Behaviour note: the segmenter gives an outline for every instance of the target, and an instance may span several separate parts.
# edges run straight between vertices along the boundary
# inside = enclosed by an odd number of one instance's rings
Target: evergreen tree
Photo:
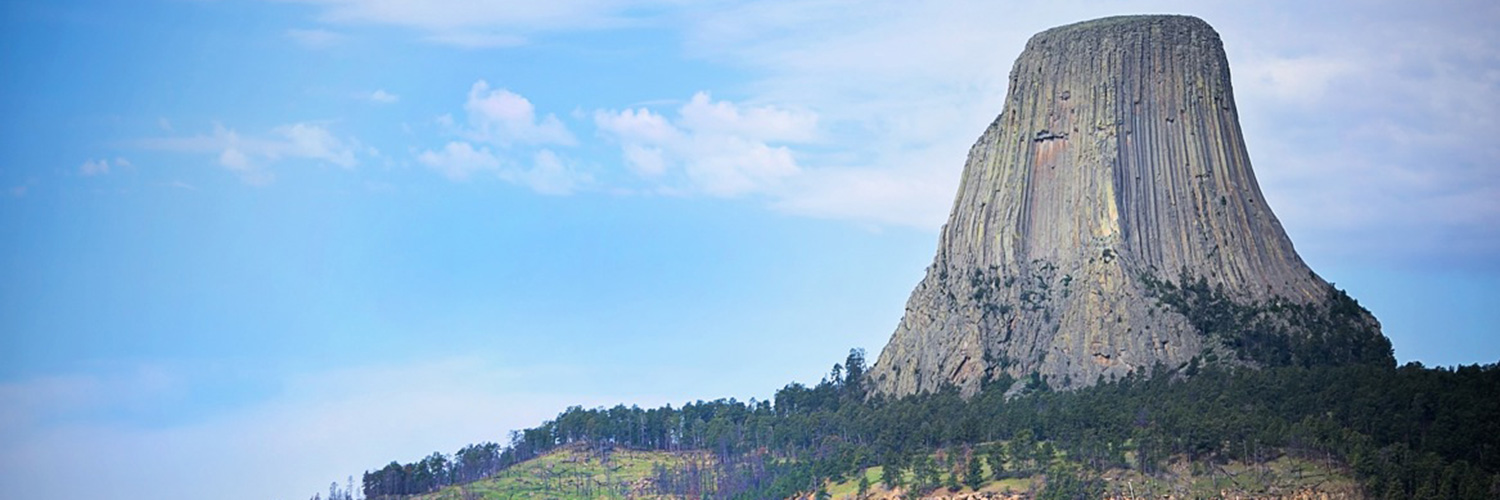
[[[967,467],[964,479],[964,484],[971,489],[976,490],[984,483],[984,476],[980,456],[976,454],[971,454],[967,463]]]
[[[893,461],[888,461],[882,466],[881,478],[881,482],[887,490],[893,491],[902,485],[901,472],[901,466],[897,463]]]
[[[1033,464],[1035,444],[1034,435],[1031,429],[1027,428],[1023,428],[1017,432],[1008,445],[1009,449],[1009,453],[1016,461],[1019,472],[1029,472],[1033,470]]]
[[[994,479],[999,480],[1008,478],[1005,466],[1006,458],[1005,447],[999,444],[989,445],[988,452],[985,458],[991,470],[991,474]]]

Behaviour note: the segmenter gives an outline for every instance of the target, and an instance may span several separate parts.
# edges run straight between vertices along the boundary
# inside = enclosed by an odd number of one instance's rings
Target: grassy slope
[[[995,493],[1002,499],[1007,492],[1020,493],[1028,491],[1034,478],[1012,478],[998,481],[989,478],[981,485],[978,491]],[[883,470],[880,465],[863,470],[870,486],[869,497],[873,499],[900,497],[901,489],[894,492],[885,489],[880,480]],[[855,475],[851,480],[828,483],[827,490],[832,499],[857,499],[859,476]],[[944,488],[935,489],[930,495],[950,495],[972,493],[976,491],[965,487],[955,492],[950,492]],[[902,475],[908,481],[912,481],[912,474],[908,471]],[[983,466],[986,477],[990,476],[989,466]]]
[[[1294,497],[1346,499],[1362,498],[1359,488],[1349,471],[1344,466],[1288,457],[1282,457],[1260,465],[1233,462],[1223,465],[1175,463],[1167,473],[1151,478],[1130,470],[1111,469],[1103,475],[1107,483],[1106,492],[1117,492],[1120,498],[1131,496],[1138,498],[1271,498]],[[991,495],[974,495],[989,498],[1029,498],[1026,494],[1035,485],[1039,489],[1046,479],[1039,474],[1031,477],[984,481],[977,492]],[[878,466],[863,470],[870,486],[869,499],[900,498],[902,491],[887,491],[880,482],[882,468]],[[857,498],[859,475],[848,480],[828,483],[826,489],[833,500]],[[964,487],[954,492],[940,487],[925,497],[966,497],[977,491]],[[992,477],[987,463],[983,467],[986,478]],[[903,476],[909,482],[913,478],[908,470]]]
[[[617,450],[610,453],[607,465],[598,453],[581,446],[569,446],[518,465],[493,477],[467,485],[449,487],[434,493],[414,498],[420,500],[652,498],[649,485],[654,465],[681,467],[693,461],[703,465],[711,463],[708,455],[700,452],[676,452]],[[1358,488],[1349,472],[1342,466],[1288,457],[1282,457],[1264,464],[1255,465],[1235,462],[1223,465],[1177,463],[1165,473],[1151,478],[1129,470],[1110,470],[1104,474],[1108,490],[1125,494],[1131,492],[1138,498],[1160,498],[1165,495],[1180,498],[1265,498],[1290,497],[1299,493],[1309,497],[1336,498],[1359,498]],[[1026,493],[1046,481],[1041,475],[999,481],[987,480],[978,490],[991,498],[1027,498]],[[878,466],[863,470],[870,486],[869,499],[899,498],[901,491],[887,491],[880,483],[882,468]],[[826,489],[833,499],[857,499],[858,475],[848,480],[828,483]],[[952,492],[940,487],[927,496],[965,497],[976,491],[966,488]],[[987,464],[984,476],[991,477]],[[904,478],[912,480],[908,470]]]
[[[599,453],[582,446],[568,446],[512,467],[495,476],[467,485],[451,486],[434,493],[413,497],[418,500],[520,499],[589,499],[612,498],[651,498],[644,495],[655,465],[677,468],[694,461],[704,464],[709,463],[707,454],[695,452],[640,451],[617,449],[608,454],[608,463],[604,461]]]

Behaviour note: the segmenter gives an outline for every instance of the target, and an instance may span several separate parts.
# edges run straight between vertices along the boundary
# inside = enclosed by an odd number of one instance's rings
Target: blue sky
[[[86,2],[17,0],[0,7],[0,496],[20,498],[304,498],[364,469],[505,436],[572,405],[659,404],[723,397],[764,398],[789,381],[815,381],[853,346],[878,354],[933,253],[969,145],[1000,110],[1009,68],[1028,36],[1053,25],[1120,13],[1177,12],[1205,17],[1225,38],[1248,145],[1263,190],[1307,262],[1376,313],[1402,360],[1447,365],[1500,361],[1500,33],[1500,8],[1491,2],[1260,2],[1203,6],[1195,2],[783,2],[347,0]]]

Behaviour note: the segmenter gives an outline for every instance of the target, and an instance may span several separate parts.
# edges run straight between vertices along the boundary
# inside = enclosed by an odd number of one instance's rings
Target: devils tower
[[[903,318],[870,372],[876,392],[897,395],[936,390],[950,384],[969,394],[1003,374],[1060,388],[1081,387],[1133,373],[1194,370],[1201,362],[1247,366],[1364,362],[1393,364],[1390,347],[1373,316],[1310,270],[1297,253],[1257,185],[1240,127],[1225,53],[1218,33],[1201,19],[1185,16],[1128,16],[1107,18],[1050,29],[1032,37],[1011,70],[1005,108],[971,148],[951,215],[941,231],[936,258],[910,297]]]

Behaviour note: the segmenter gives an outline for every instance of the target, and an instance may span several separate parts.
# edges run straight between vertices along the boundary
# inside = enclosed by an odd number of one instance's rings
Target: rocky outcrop
[[[903,319],[870,372],[877,391],[900,395],[954,384],[972,395],[984,380],[1006,373],[1019,380],[1034,376],[1055,388],[1079,387],[1158,366],[1176,368],[1209,351],[1236,359],[1245,341],[1230,334],[1214,336],[1192,311],[1163,302],[1163,291],[1176,292],[1194,284],[1279,335],[1307,338],[1316,319],[1268,317],[1268,311],[1298,310],[1316,316],[1336,307],[1339,295],[1304,264],[1259,190],[1241,134],[1226,60],[1219,35],[1203,20],[1185,16],[1133,16],[1108,18],[1054,28],[1034,36],[1013,66],[1004,110],[971,148],[950,218],[942,230],[935,260],[909,299]],[[1361,309],[1347,321],[1361,342],[1381,338],[1375,320]]]

